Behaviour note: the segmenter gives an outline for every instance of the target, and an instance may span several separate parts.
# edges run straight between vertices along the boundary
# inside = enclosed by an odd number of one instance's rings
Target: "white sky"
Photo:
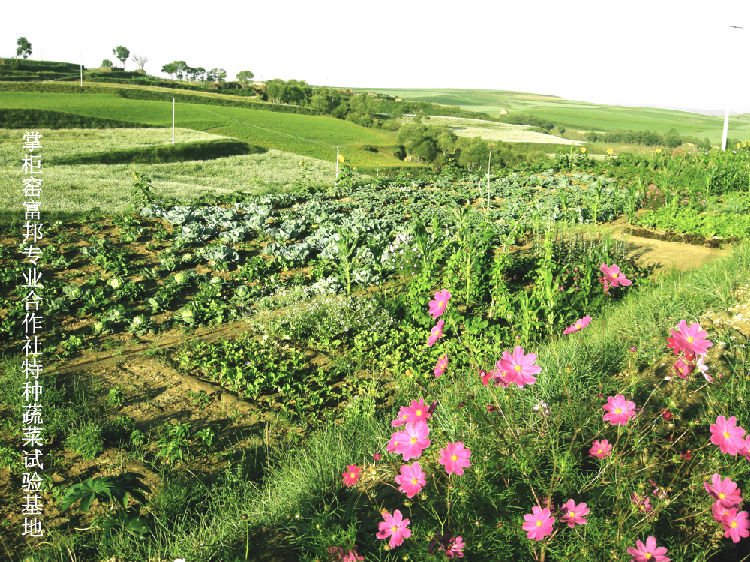
[[[15,56],[16,38],[25,35],[33,45],[32,58],[78,62],[81,54],[85,67],[98,67],[104,57],[113,60],[112,48],[122,44],[133,53],[148,56],[147,72],[157,75],[164,64],[177,59],[194,66],[226,68],[232,80],[238,70],[251,69],[258,79],[295,78],[314,84],[360,87],[440,87],[498,89],[553,94],[573,99],[613,104],[646,105],[700,109],[722,109],[727,101],[733,111],[750,111],[750,2],[746,0],[618,0],[441,1],[405,0],[234,1],[146,1],[112,2],[38,0],[32,3],[4,2],[0,27],[0,56]],[[743,30],[730,30],[731,24],[745,26]]]

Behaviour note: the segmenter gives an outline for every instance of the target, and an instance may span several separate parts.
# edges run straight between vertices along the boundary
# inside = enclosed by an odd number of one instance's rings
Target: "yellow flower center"
[[[514,369],[515,369],[516,372],[520,372],[522,369],[523,368],[519,365],[515,365]]]
[[[733,521],[730,523],[730,527],[735,528],[737,527],[737,523],[736,521]]]
[[[570,518],[571,517],[575,517],[575,512],[571,511],[569,513]]]
[[[350,478],[354,479],[355,477],[356,479],[356,473],[352,472],[351,474],[350,472]]]
[[[599,448],[597,451],[598,454],[602,454],[603,453],[603,449]]]
[[[393,533],[396,533],[398,531],[398,527],[394,525],[393,527],[392,525],[392,529],[391,527]]]
[[[615,411],[616,414],[621,414],[622,412],[623,411],[619,408],[618,407]]]
[[[537,522],[536,520],[536,525],[537,527],[541,527],[542,526],[542,522],[538,520]]]
[[[417,442],[417,438],[416,437],[412,437],[410,440],[411,443],[413,444]]]
[[[652,558],[652,554],[650,553],[645,553],[645,558],[648,560]]]
[[[723,492],[718,494],[720,500],[721,499],[723,500],[725,498],[725,494]]]
[[[440,300],[442,301],[438,301],[438,307],[443,307],[444,303],[444,301]]]
[[[395,448],[396,445],[397,447],[399,443],[396,441],[395,440],[393,444]]]
[[[730,433],[725,431],[723,434],[724,438],[729,439],[730,437]]]
[[[581,325],[580,323],[576,323],[575,326],[576,329],[581,329]]]
[[[688,337],[687,340],[688,343],[693,343],[694,339],[693,337]]]
[[[412,478],[411,481],[412,484],[415,485],[419,482],[418,481],[417,478]]]
[[[421,416],[422,414],[422,410],[416,410],[415,415],[417,416]]]
[[[454,462],[458,460],[457,454],[456,456],[455,454],[451,456],[451,461],[455,461]]]
[[[406,420],[407,418],[408,420],[408,414],[407,416],[406,414],[401,417]]]

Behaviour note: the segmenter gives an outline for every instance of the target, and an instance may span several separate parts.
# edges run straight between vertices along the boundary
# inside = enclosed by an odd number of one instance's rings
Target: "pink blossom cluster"
[[[441,316],[446,310],[448,302],[451,298],[451,293],[446,289],[442,289],[434,294],[434,300],[429,302],[429,313],[435,320]],[[431,329],[430,335],[428,338],[427,346],[430,347],[436,343],[443,335],[444,320],[443,319],[437,321],[436,325]]]
[[[673,366],[674,373],[680,378],[686,380],[693,371],[697,369],[708,382],[713,382],[713,378],[708,374],[709,367],[704,363],[708,348],[712,347],[713,343],[707,339],[707,332],[701,330],[699,323],[694,323],[688,326],[685,320],[681,320],[676,331],[671,329],[670,335],[667,339],[667,347],[672,350],[678,357]]]
[[[550,508],[542,508],[538,506],[532,506],[532,513],[524,515],[524,522],[522,527],[527,533],[527,539],[539,541],[553,533],[552,532],[555,519]],[[586,503],[576,504],[574,500],[570,499],[560,507],[561,519],[569,528],[588,523],[585,517],[590,511]]]
[[[742,538],[750,537],[750,523],[748,511],[738,511],[743,501],[740,490],[735,482],[728,478],[723,479],[718,473],[714,473],[711,478],[711,484],[705,481],[704,486],[709,495],[715,500],[712,509],[714,519],[723,524],[725,537],[730,538],[736,543]]]

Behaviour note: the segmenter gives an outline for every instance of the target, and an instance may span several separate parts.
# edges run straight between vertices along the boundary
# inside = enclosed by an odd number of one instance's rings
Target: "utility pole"
[[[175,99],[173,96],[172,111],[172,116],[173,120],[172,127],[172,143],[174,146],[175,142]]]
[[[488,162],[487,175],[487,207],[489,210],[490,204],[490,176],[491,154],[491,149],[489,152]]]
[[[722,151],[725,151],[727,143],[728,137],[729,111],[729,93],[727,90],[726,95],[726,100],[724,121],[722,137]],[[730,29],[745,29],[742,26],[730,25]]]

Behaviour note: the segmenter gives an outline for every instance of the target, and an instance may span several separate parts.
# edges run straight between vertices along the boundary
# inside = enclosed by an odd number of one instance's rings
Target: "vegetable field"
[[[9,559],[30,561],[171,560],[539,560],[687,560],[718,562],[740,560],[748,554],[748,523],[743,494],[750,484],[750,395],[750,247],[748,240],[750,149],[741,143],[734,151],[591,155],[577,145],[535,162],[475,175],[451,163],[423,175],[358,174],[348,157],[336,164],[304,140],[274,144],[277,136],[315,133],[386,148],[390,134],[327,118],[194,104],[175,144],[199,144],[207,156],[160,161],[171,142],[164,102],[106,97],[2,92],[3,106],[67,107],[92,116],[126,119],[138,104],[139,121],[158,127],[102,130],[61,129],[48,132],[48,219],[40,259],[45,320],[45,477],[40,483],[50,535],[37,544],[20,539],[18,513],[0,523],[1,545]],[[24,419],[22,356],[26,289],[19,285],[28,264],[18,258],[24,231],[13,147],[23,130],[0,130],[0,190],[8,204],[0,229],[0,410],[3,420]],[[4,504],[19,501],[21,425],[4,421],[0,431],[0,495]],[[247,115],[272,120],[279,129],[251,135],[264,151],[210,155],[218,144],[251,146]]]

